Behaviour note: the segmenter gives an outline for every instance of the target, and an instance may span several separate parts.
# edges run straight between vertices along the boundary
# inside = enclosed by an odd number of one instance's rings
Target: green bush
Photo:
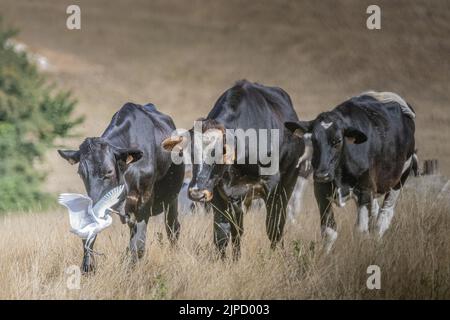
[[[48,195],[42,191],[41,187],[45,174],[36,170],[35,165],[37,161],[41,161],[46,150],[52,147],[56,138],[68,136],[72,128],[82,122],[82,118],[72,119],[71,115],[76,103],[69,92],[56,91],[48,85],[44,76],[38,72],[37,68],[29,59],[26,53],[15,51],[8,41],[16,32],[4,28],[0,20],[0,212],[29,209],[44,206],[48,199]]]

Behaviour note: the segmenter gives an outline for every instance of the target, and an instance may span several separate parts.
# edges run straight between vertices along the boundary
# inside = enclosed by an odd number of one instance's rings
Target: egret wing
[[[114,205],[119,202],[120,198],[121,195],[124,190],[125,186],[124,185],[120,185],[120,186],[114,188],[107,193],[97,202],[93,208],[94,215],[98,218],[104,218],[107,209],[111,208]]]
[[[96,222],[95,218],[92,212],[92,200],[88,197],[80,194],[64,193],[60,195],[58,201],[59,203],[67,208],[69,213],[69,219],[71,228],[75,230],[80,230],[88,225]]]

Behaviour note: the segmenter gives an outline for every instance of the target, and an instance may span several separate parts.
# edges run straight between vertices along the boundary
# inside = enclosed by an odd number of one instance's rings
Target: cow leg
[[[215,245],[219,252],[222,259],[226,258],[226,253],[225,253],[231,233],[231,217],[229,211],[221,211],[214,207],[214,241]]]
[[[285,192],[278,192],[278,186],[275,191],[270,193],[267,199],[266,232],[271,242],[271,249],[275,249],[278,243],[282,237],[286,219],[286,215],[287,199]]]
[[[130,234],[130,239],[129,250],[131,255],[131,259],[132,263],[136,263],[138,259],[142,258],[145,252],[146,235],[149,216],[144,217],[146,218],[141,218],[134,221],[129,222]]]
[[[380,209],[378,201],[376,198],[373,198],[370,212],[369,223],[369,232],[372,232],[374,229],[375,225],[379,212]]]
[[[168,238],[172,246],[175,244],[179,237],[180,229],[180,224],[178,218],[177,198],[173,199],[175,200],[172,200],[168,208],[165,212],[165,225]]]
[[[90,243],[88,248],[86,248],[86,241],[88,240],[82,240],[83,246],[83,259],[81,269],[84,274],[87,274],[91,272],[95,271],[95,262],[94,255],[92,252],[96,238],[96,235]]]
[[[400,193],[400,188],[398,189],[391,189],[386,195],[384,199],[383,204],[378,216],[376,224],[376,231],[380,238],[382,237],[385,232],[389,227],[393,217],[394,213],[394,209]]]
[[[355,227],[357,231],[361,233],[365,233],[369,231],[369,216],[371,215],[372,209],[372,195],[370,191],[361,191],[363,192],[359,193],[358,199],[357,220]]]
[[[293,225],[297,221],[296,219],[301,209],[302,203],[303,202],[304,190],[307,183],[306,179],[302,177],[299,177],[294,188],[294,190],[289,200],[287,210],[289,219]]]
[[[324,241],[324,247],[326,252],[329,253],[331,250],[337,238],[338,234],[336,230],[337,229],[333,211],[332,206],[333,187],[331,183],[318,183],[314,182],[314,192],[317,203],[319,208],[320,216],[321,231],[322,237]]]
[[[389,227],[391,222],[394,215],[394,209],[399,197],[402,186],[405,184],[410,174],[411,168],[411,162],[413,158],[412,157],[406,161],[404,165],[402,175],[398,184],[387,193],[384,199],[382,207],[377,218],[376,227],[376,231],[381,239],[385,232]]]
[[[242,206],[237,204],[233,204],[232,206],[233,210],[233,220],[231,224],[232,247],[233,253],[233,259],[237,261],[240,257],[241,249],[241,239],[243,232],[243,213]]]
[[[227,201],[223,199],[217,190],[214,190],[214,194],[212,202],[210,204],[210,208],[212,208],[214,217],[213,220],[213,233],[214,243],[222,259],[226,258],[226,248],[228,244],[229,240],[231,236],[231,229],[232,213],[230,213],[229,205]]]

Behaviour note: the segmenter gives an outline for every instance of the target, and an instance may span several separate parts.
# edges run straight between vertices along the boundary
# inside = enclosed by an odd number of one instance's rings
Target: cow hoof
[[[225,251],[218,250],[213,254],[212,258],[214,262],[219,261],[226,261],[227,257]]]
[[[326,254],[329,254],[332,250],[334,246],[334,244],[337,238],[337,232],[333,229],[329,227],[326,227],[324,230],[323,234],[324,242],[324,249]]]
[[[137,252],[137,256],[138,260],[143,258],[143,257],[145,253],[145,249],[141,249],[143,250],[138,250]]]
[[[81,268],[82,272],[83,275],[87,275],[94,274],[96,270],[95,264],[89,263],[91,264],[82,264]]]
[[[138,251],[131,250],[128,248],[127,247],[126,254],[127,258],[131,266],[135,266],[142,257],[143,259],[144,253],[145,255],[145,250],[136,250]]]
[[[232,258],[233,258],[233,262],[237,262],[240,258],[241,257],[241,253],[240,250],[238,251],[233,251]]]

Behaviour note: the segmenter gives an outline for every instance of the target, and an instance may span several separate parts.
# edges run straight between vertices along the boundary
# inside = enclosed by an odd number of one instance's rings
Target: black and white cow
[[[151,103],[143,106],[127,102],[115,115],[101,137],[86,138],[78,150],[58,150],[59,154],[71,164],[79,163],[78,172],[84,183],[87,193],[92,199],[94,204],[111,189],[121,184],[126,184],[126,196],[115,208],[119,214],[123,223],[127,222],[130,229],[130,240],[129,249],[133,262],[144,254],[147,225],[150,216],[158,215],[164,211],[166,215],[166,231],[172,243],[178,238],[180,225],[178,221],[177,196],[183,182],[184,170],[184,164],[175,165],[171,160],[170,155],[161,148],[161,142],[176,128],[170,117],[160,112]],[[94,258],[91,251],[85,249],[82,268],[85,273],[94,270]]]
[[[304,149],[302,141],[283,128],[286,121],[294,122],[298,121],[289,96],[284,90],[242,80],[222,94],[206,118],[201,120],[200,131],[202,138],[196,139],[194,129],[190,131],[192,155],[197,148],[223,150],[223,161],[213,163],[203,160],[193,164],[193,176],[189,188],[189,195],[192,200],[211,203],[214,213],[214,242],[223,258],[230,237],[233,245],[233,257],[238,258],[240,254],[240,242],[243,231],[243,205],[248,207],[254,198],[263,198],[267,208],[266,231],[273,249],[281,239],[286,219],[286,207],[297,179],[298,171],[297,162]],[[166,140],[162,145],[168,150],[173,150],[177,146],[176,152],[187,147],[181,142],[186,140],[184,136],[174,135]],[[244,149],[238,150],[230,145],[230,140],[247,141]],[[238,138],[237,134],[231,138],[226,134],[231,129],[249,135]],[[260,157],[262,149],[272,158],[267,162]],[[258,134],[256,140],[250,141],[252,133]],[[276,167],[274,172],[268,173],[271,167]],[[251,158],[257,160],[252,163]],[[263,142],[265,136],[267,140]]]
[[[356,227],[360,232],[367,232],[374,227],[380,238],[388,228],[394,215],[394,210],[400,191],[417,159],[415,155],[415,113],[411,106],[395,93],[370,91],[347,100],[331,111],[322,113],[313,121],[286,122],[286,127],[298,136],[312,140],[313,150],[312,164],[314,171],[314,186],[315,196],[319,207],[322,233],[326,241],[326,249],[330,250],[337,236],[336,225],[332,208],[332,202],[336,202],[339,206],[343,206],[349,197],[354,196],[357,202],[358,212]],[[384,194],[384,200],[380,210],[376,197]]]

